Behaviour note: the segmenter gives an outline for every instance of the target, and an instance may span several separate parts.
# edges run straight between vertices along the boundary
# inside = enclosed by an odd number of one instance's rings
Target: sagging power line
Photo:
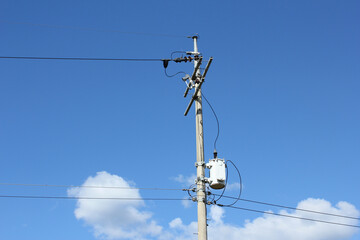
[[[188,198],[136,198],[116,197],[81,197],[61,196],[45,196],[25,195],[0,195],[0,198],[12,198],[33,199],[58,199],[79,200],[112,200],[133,201],[143,201],[141,200],[148,201],[152,200],[155,201],[173,201],[192,200]]]
[[[189,198],[137,198],[115,197],[82,197],[60,196],[46,196],[24,195],[0,195],[0,198],[7,198],[30,199],[51,199],[74,200],[103,200],[126,201],[182,201],[187,200],[189,201],[193,199]],[[360,226],[356,225],[341,223],[337,222],[327,221],[317,219],[301,217],[297,216],[282,214],[265,211],[239,207],[233,206],[226,206],[219,204],[215,205],[222,207],[227,207],[235,209],[248,211],[260,213],[265,214],[275,215],[275,216],[291,218],[302,220],[317,222],[336,225],[349,227],[360,228]]]
[[[198,56],[197,55],[193,57],[189,56],[182,56],[177,58],[173,58],[173,54],[180,51],[176,51],[171,54],[171,58],[170,59],[166,58],[162,59],[148,58],[106,58],[84,57],[49,57],[27,56],[0,56],[0,59],[26,60],[54,60],[63,61],[61,60],[68,61],[112,61],[135,62],[159,62],[159,61],[163,62],[164,70],[165,75],[168,77],[173,77],[181,73],[186,74],[185,72],[181,71],[174,74],[170,74],[170,76],[167,72],[167,69],[169,62],[181,63],[182,62],[189,62],[198,60]]]
[[[360,228],[360,226],[358,225],[347,224],[335,222],[327,221],[316,219],[302,217],[290,215],[282,214],[266,211],[257,210],[253,209],[239,207],[233,206],[226,206],[219,204],[215,204],[218,206],[222,207],[226,207],[235,209],[248,211],[272,215],[283,217],[292,218],[302,220],[317,222],[322,223],[337,225],[349,227]]]
[[[183,77],[182,80],[188,85],[184,96],[185,98],[189,90],[196,89],[184,114],[186,116],[194,101],[196,105],[197,157],[196,165],[198,172],[196,181],[197,187],[197,195],[195,199],[193,198],[130,198],[86,197],[45,196],[25,195],[0,195],[0,198],[13,198],[36,199],[68,199],[79,200],[83,199],[90,200],[132,200],[136,201],[147,200],[192,200],[198,202],[198,208],[205,209],[198,218],[199,235],[199,239],[203,239],[207,236],[206,229],[206,206],[208,203],[206,200],[208,193],[204,190],[207,183],[211,186],[215,178],[211,178],[211,171],[210,178],[205,178],[204,171],[206,167],[209,168],[216,167],[215,165],[205,164],[204,159],[202,115],[202,103],[201,86],[204,81],[207,71],[213,58],[210,58],[203,74],[200,74],[202,57],[197,50],[197,37],[194,35],[194,52],[181,52],[191,55],[187,57],[174,58],[172,53],[170,59],[122,58],[92,58],[70,57],[43,57],[9,56],[0,56],[0,59],[46,60],[60,60],[83,61],[118,61],[151,62],[162,61],[164,66],[166,75],[171,77],[180,73],[187,74],[184,72],[179,72],[173,75],[167,75],[166,70],[169,62],[172,61],[177,63],[186,62],[194,60],[194,74]],[[281,214],[233,206],[238,201],[244,201],[295,210],[351,219],[359,220],[360,218],[333,214],[304,209],[295,208],[282,205],[240,198],[240,194],[238,197],[233,197],[215,194],[211,194],[236,200],[233,204],[228,205],[220,204],[215,202],[211,203],[218,206],[261,213],[266,214],[270,214],[278,216],[324,223],[360,228],[360,226],[320,220],[309,218],[305,218],[291,215]],[[148,188],[123,187],[105,186],[82,186],[60,185],[34,184],[0,184],[1,185],[36,186],[50,187],[99,188],[155,190],[165,190],[188,191],[191,189]],[[218,127],[218,132],[214,144],[214,158],[210,161],[217,162],[226,161],[217,158],[216,144],[219,134],[219,123],[215,112],[207,99],[203,96],[208,103],[216,118]],[[221,181],[214,183],[225,187],[228,182],[224,183],[228,178],[226,173],[226,178],[221,178]],[[200,228],[202,232],[200,235]],[[242,186],[240,181],[240,187]]]
[[[312,210],[308,209],[294,207],[283,205],[261,201],[251,200],[249,199],[239,198],[228,196],[224,196],[224,195],[221,197],[226,198],[233,199],[245,202],[247,202],[264,205],[282,208],[294,210],[299,211],[307,212],[312,213],[325,215],[339,217],[357,220],[360,220],[360,218],[358,217],[349,216],[336,214],[319,211]],[[218,194],[213,194],[213,195],[217,196],[221,196]]]
[[[27,56],[0,56],[0,59],[15,59],[34,60],[61,60],[80,61],[145,61],[143,62],[150,61],[162,61],[166,60],[171,61],[170,59],[156,59],[136,58],[97,58],[77,57],[45,57]]]
[[[1,186],[13,186],[38,187],[71,188],[84,188],[105,189],[109,189],[132,190],[139,190],[162,191],[195,191],[191,188],[189,189],[183,188],[171,188],[149,187],[130,187],[112,186],[90,185],[73,185],[39,184],[15,183],[0,183]],[[235,197],[231,196],[222,195],[223,198],[233,199],[235,200],[257,204],[270,206],[282,208],[307,212],[318,214],[333,216],[338,217],[347,218],[356,220],[360,220],[360,218],[358,217],[349,216],[329,213],[325,212],[308,209],[294,207],[273,203],[262,201],[248,199]],[[220,194],[212,193],[207,195],[221,196]]]
[[[152,190],[171,191],[186,191],[189,189],[171,188],[155,188],[135,187],[130,187],[110,186],[99,186],[93,185],[95,186],[79,185],[65,185],[45,184],[36,184],[16,183],[0,183],[0,185],[7,186],[19,186],[38,187],[50,187],[69,188],[90,188],[109,189],[121,189],[140,190]]]

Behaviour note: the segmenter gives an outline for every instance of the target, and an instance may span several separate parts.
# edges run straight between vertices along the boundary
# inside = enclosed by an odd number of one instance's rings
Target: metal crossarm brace
[[[195,92],[190,101],[190,103],[189,103],[187,108],[184,114],[184,116],[188,116],[187,115],[194,101],[197,97],[197,95],[204,81],[204,80],[202,77],[198,86],[197,85]]]
[[[195,80],[196,78],[196,74],[202,62],[203,57],[200,57],[199,61],[198,61],[193,73],[191,77],[191,80]]]
[[[203,74],[203,79],[205,79],[206,75],[211,63],[212,63],[213,57],[210,57],[210,58],[207,64]]]
[[[184,114],[184,116],[188,116],[187,115],[194,101],[197,97],[197,95],[199,91],[200,90],[202,85],[205,80],[205,77],[207,73],[208,69],[209,68],[211,63],[213,59],[212,57],[211,57],[208,62],[206,67],[204,71],[204,73],[200,80],[200,82],[196,88],[195,92],[192,97]],[[195,74],[195,70],[194,72],[193,76]]]
[[[191,79],[192,81],[196,79],[196,74],[202,62],[202,59],[204,58],[200,57],[199,61],[198,61],[193,73],[191,77]],[[192,86],[191,85],[191,81],[186,89],[185,94],[184,92],[184,97],[186,97],[189,91]]]

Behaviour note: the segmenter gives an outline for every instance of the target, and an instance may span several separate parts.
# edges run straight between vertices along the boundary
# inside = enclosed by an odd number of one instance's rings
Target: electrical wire
[[[173,54],[178,53],[185,53],[186,55],[186,52],[184,51],[173,51],[171,54],[171,60],[173,60]]]
[[[59,196],[44,196],[24,195],[0,195],[0,198],[14,198],[33,199],[60,199],[79,200],[114,200],[143,201],[141,200],[148,201],[152,200],[157,201],[155,200],[164,201],[173,201],[186,200],[190,200],[192,199],[182,198],[127,198],[107,197],[79,197]]]
[[[85,58],[79,57],[43,57],[27,56],[29,57],[23,56],[0,56],[0,59],[15,59],[34,60],[69,60],[73,61],[77,60],[84,61],[162,61],[165,59],[138,59],[120,58],[89,58],[83,57]]]
[[[236,200],[232,203],[227,205],[221,205],[223,206],[227,206],[227,207],[235,205],[240,199],[242,192],[242,178],[240,172],[236,166],[231,160],[227,160],[226,163],[229,162],[234,166],[237,172],[238,173],[240,186],[239,187],[239,193],[237,198],[233,198]],[[222,198],[225,191],[225,190],[227,183],[227,178],[228,178],[226,175],[226,184],[224,189],[221,195],[219,195],[219,198],[213,203],[217,204],[216,202]],[[228,175],[228,169],[226,174]],[[216,195],[218,194],[214,194],[212,195]],[[228,168],[227,166],[226,168]]]
[[[276,213],[265,211],[257,210],[246,208],[237,207],[233,206],[227,206],[219,204],[215,204],[218,206],[223,207],[228,207],[230,208],[242,210],[254,212],[266,214],[278,216],[292,218],[297,219],[310,221],[324,223],[336,225],[351,227],[360,228],[360,226],[356,225],[339,223],[337,222],[333,222],[321,220],[309,218],[300,217],[296,216],[289,215]]]
[[[152,188],[134,187],[130,187],[108,186],[90,186],[84,185],[80,186],[72,185],[63,185],[41,184],[35,184],[13,183],[0,183],[0,185],[7,186],[16,186],[39,187],[47,187],[70,188],[90,188],[109,189],[113,189],[148,190],[171,191],[187,191],[190,197],[194,197],[190,193],[190,191],[194,191],[195,184],[191,185],[188,189],[174,188]],[[222,195],[223,198],[236,199],[240,201],[249,202],[262,205],[265,205],[295,210],[307,212],[319,214],[339,217],[360,220],[360,218],[342,215],[328,213],[317,211],[306,209],[298,208],[277,204],[260,201],[234,197],[230,196]],[[217,196],[221,196],[220,194],[211,193],[211,195]]]
[[[241,197],[242,191],[242,186],[243,186],[242,182],[242,178],[239,170],[235,164],[230,160],[225,161],[228,162],[229,162],[233,165],[237,172],[239,177],[239,185],[240,183],[239,190],[238,199]],[[235,204],[238,200],[237,199],[233,204],[230,205],[230,206]]]
[[[33,199],[49,199],[84,200],[112,200],[135,201],[176,201],[191,200],[193,199],[181,198],[119,198],[111,197],[113,198],[107,197],[109,198],[101,197],[75,197],[53,196],[41,196],[19,195],[0,195],[0,198],[10,198]],[[303,220],[318,222],[324,223],[344,226],[351,227],[360,228],[360,226],[356,225],[346,224],[334,222],[320,220],[316,219],[300,217],[289,215],[281,214],[270,212],[251,209],[232,206],[229,206],[218,204],[215,205],[222,207],[227,207],[240,210],[244,210],[254,212],[273,215]]]
[[[217,124],[217,135],[214,141],[214,149],[216,152],[216,145],[219,135],[220,131],[220,127],[218,118],[216,113],[212,106],[206,97],[203,93],[202,91],[202,96],[205,100],[209,106],[213,113],[215,117]]]
[[[24,22],[17,22],[4,20],[0,20],[1,23],[11,24],[18,25],[28,25],[33,26],[44,27],[62,29],[68,29],[85,31],[106,32],[123,34],[136,35],[152,36],[163,37],[183,38],[187,38],[187,36],[179,35],[165,34],[155,33],[135,32],[131,32],[116,30],[107,29],[93,28],[86,28],[69,26],[61,25],[40,24],[36,23]]]
[[[185,72],[181,71],[178,72],[174,74],[168,74],[167,71],[167,63],[166,66],[164,64],[164,71],[166,76],[170,78],[175,76],[181,73],[186,74]],[[170,56],[170,57],[169,61],[174,61],[173,55],[176,53],[187,53],[184,51],[173,51]]]
[[[53,199],[76,200],[112,200],[135,201],[176,201],[191,200],[193,199],[185,198],[127,198],[105,197],[76,197],[54,196],[44,196],[22,195],[0,195],[0,198],[9,198],[32,199]],[[360,228],[360,226],[356,225],[346,224],[327,221],[320,220],[309,218],[300,217],[289,215],[281,214],[270,212],[251,209],[232,206],[229,206],[218,204],[215,205],[222,207],[227,207],[240,210],[244,210],[249,211],[266,214],[274,215],[278,216],[298,219],[317,222],[332,224],[345,226],[352,227]]]
[[[173,61],[173,59],[138,59],[118,58],[90,58],[70,57],[37,57],[31,56],[27,57],[21,56],[0,56],[0,59],[13,59],[34,60],[61,60],[82,61],[134,61],[141,61],[145,62],[156,61],[160,61],[164,62]],[[174,74],[170,75],[167,73],[166,66],[164,69],[166,77],[173,77],[181,73],[186,74],[185,72],[181,71]]]
[[[98,188],[102,189],[106,188],[111,189],[121,189],[140,190],[153,190],[172,191],[187,191],[188,189],[168,188],[150,188],[130,187],[110,186],[91,186],[83,185],[79,186],[69,185],[62,185],[42,184],[33,184],[15,183],[0,183],[0,185],[9,186],[19,186],[38,187],[50,187],[69,188]]]
[[[207,190],[209,190],[205,193],[206,195],[207,203],[211,203],[210,204],[215,201],[215,195],[213,195],[211,194],[209,186],[207,186]],[[211,196],[212,198],[210,201],[208,198],[208,196]]]
[[[195,197],[191,195],[190,191],[195,192],[195,188],[193,188],[197,185],[195,184],[194,184],[190,185],[190,186],[187,190],[187,192],[190,198],[192,199]]]
[[[329,213],[312,210],[300,208],[298,208],[282,205],[270,203],[259,201],[251,200],[249,199],[239,198],[228,196],[223,196],[221,197],[233,199],[238,199],[239,201],[248,202],[264,205],[278,207],[283,208],[300,211],[318,214],[332,216],[351,219],[358,220],[360,220],[360,218],[359,217],[355,217],[342,215]],[[214,195],[221,196],[217,194],[216,194],[212,194]]]
[[[166,69],[168,68],[164,68],[165,75],[170,78],[171,77],[173,77],[181,73],[186,74],[185,72],[181,71],[178,72],[174,74],[170,75],[168,74]]]

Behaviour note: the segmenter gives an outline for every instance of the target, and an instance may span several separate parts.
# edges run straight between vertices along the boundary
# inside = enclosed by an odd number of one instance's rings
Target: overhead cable
[[[291,218],[297,219],[310,221],[324,223],[343,226],[349,227],[360,228],[360,226],[358,225],[347,224],[335,222],[333,222],[321,220],[309,218],[300,217],[291,215],[282,214],[265,211],[256,210],[252,209],[238,207],[232,206],[224,206],[220,204],[215,204],[221,207],[227,207],[235,209],[248,211],[260,213],[272,215]]]
[[[125,200],[138,201],[143,201],[152,200],[157,201],[155,200],[164,201],[170,201],[174,200],[175,201],[190,200],[192,199],[184,198],[129,198],[123,197],[125,198],[115,197],[80,197],[60,196],[44,196],[24,195],[0,195],[0,198],[14,198],[33,199],[60,199],[79,200],[122,200],[127,201]]]
[[[166,76],[169,77],[173,77],[177,75],[182,73],[183,74],[187,74],[185,72],[181,71],[178,72],[174,74],[169,75],[167,72],[166,67],[164,70]]]
[[[0,56],[0,59],[16,59],[35,60],[66,60],[77,61],[75,60],[82,61],[164,61],[164,59],[145,59],[125,58],[89,58],[83,57],[85,58],[79,57],[45,57],[25,56]]]
[[[76,186],[72,185],[64,185],[44,184],[34,184],[14,183],[0,183],[0,185],[9,186],[19,186],[38,187],[50,187],[69,188],[100,188],[107,189],[105,188],[112,189],[121,189],[140,190],[153,190],[172,191],[187,191],[187,189],[173,188],[148,188],[130,187],[110,186],[101,186],[91,185],[93,186],[87,185],[80,185]]]
[[[241,198],[232,197],[230,196],[226,196],[222,195],[223,198],[236,199],[240,201],[247,202],[249,202],[257,204],[266,205],[276,207],[283,208],[300,211],[312,213],[325,215],[339,217],[357,220],[360,220],[360,218],[359,217],[355,217],[342,215],[329,213],[312,210],[300,208],[293,207],[282,205],[271,203],[264,202],[260,201],[253,200]],[[213,195],[220,196],[219,194],[213,194],[212,192]]]
[[[7,186],[17,186],[40,187],[48,187],[71,188],[90,188],[109,189],[113,189],[146,190],[172,191],[193,191],[193,186],[190,186],[189,189],[173,188],[154,188],[132,187],[109,186],[82,185],[65,185],[43,184],[34,184],[14,183],[0,183],[0,185]],[[356,217],[342,215],[316,211],[308,209],[298,208],[277,204],[260,201],[241,198],[234,197],[230,196],[222,195],[223,198],[227,198],[246,202],[277,207],[301,211],[313,213],[338,217],[360,220],[360,218]],[[216,196],[222,196],[218,194],[212,193],[210,194]]]
[[[214,151],[216,151],[216,145],[220,132],[220,127],[218,118],[216,113],[212,106],[208,100],[205,96],[202,90],[202,96],[205,100],[209,106],[212,111],[217,123],[217,133],[216,137],[214,141]]]

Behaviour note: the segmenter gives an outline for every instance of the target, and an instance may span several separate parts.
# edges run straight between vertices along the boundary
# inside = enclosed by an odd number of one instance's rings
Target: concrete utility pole
[[[204,144],[203,121],[202,107],[201,88],[200,90],[201,84],[199,83],[195,83],[195,88],[199,88],[195,97],[195,103],[196,125],[196,145],[197,159],[196,163],[197,171],[197,194],[198,216],[198,240],[207,240],[207,211],[206,207],[207,202],[205,182],[205,172],[204,149]],[[198,50],[197,41],[198,37],[193,35],[194,45],[194,55],[198,54]],[[200,69],[196,67],[199,60],[195,60],[194,62],[195,72],[196,76],[200,76]]]
[[[200,66],[202,62],[203,58],[198,51],[197,41],[199,36],[193,36],[192,38],[194,42],[194,52],[187,52],[188,55],[194,55],[194,71],[192,75],[193,76],[187,75],[181,79],[186,82],[187,86],[184,96],[185,98],[188,94],[189,90],[194,88],[195,91],[185,111],[184,115],[187,116],[188,113],[193,103],[195,102],[196,130],[196,146],[197,160],[196,158],[197,177],[196,182],[197,186],[196,191],[198,196],[192,200],[197,201],[198,209],[198,240],[207,240],[207,211],[206,209],[207,205],[206,186],[205,169],[206,167],[204,159],[204,142],[203,123],[202,104],[201,87],[205,80],[206,75],[209,68],[213,59],[211,56],[201,76]]]

